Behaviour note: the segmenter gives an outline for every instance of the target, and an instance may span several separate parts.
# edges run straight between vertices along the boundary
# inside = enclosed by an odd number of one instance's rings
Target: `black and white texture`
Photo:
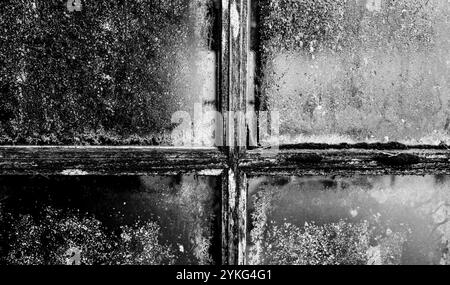
[[[449,264],[450,218],[450,2],[444,0],[6,0],[0,2],[0,265],[357,265]]]

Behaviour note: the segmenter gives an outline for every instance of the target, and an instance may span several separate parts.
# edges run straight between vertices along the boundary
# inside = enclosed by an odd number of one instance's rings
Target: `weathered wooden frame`
[[[439,147],[423,146],[412,148],[398,144],[354,145],[302,145],[281,147],[277,153],[267,152],[263,149],[247,149],[247,138],[245,117],[228,115],[232,112],[246,112],[246,101],[249,36],[250,0],[221,0],[220,22],[221,26],[221,47],[219,53],[218,82],[218,107],[225,119],[224,126],[224,147],[216,148],[129,147],[35,146],[0,146],[0,175],[176,175],[188,173],[221,177],[222,205],[222,264],[246,264],[247,220],[247,176],[286,175],[403,175],[423,175],[430,174],[450,175],[450,152],[446,146]]]

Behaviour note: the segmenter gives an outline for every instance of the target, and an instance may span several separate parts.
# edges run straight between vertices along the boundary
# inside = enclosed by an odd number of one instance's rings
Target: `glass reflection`
[[[181,177],[11,177],[0,177],[0,264],[34,265],[47,264],[166,265],[215,264],[221,256],[219,227],[220,205],[218,194],[214,190],[217,182],[215,178],[185,176]]]
[[[252,179],[250,183],[249,215],[251,221],[249,226],[248,245],[249,263],[254,265],[291,264],[297,265],[338,264],[390,265],[417,264],[449,264],[450,216],[450,177],[434,177],[392,176],[366,177],[347,178],[336,177],[286,178],[277,178],[261,177]]]
[[[450,121],[449,112],[450,26],[448,19],[450,15],[450,3],[446,0],[408,0],[394,1],[382,0],[308,1],[285,0],[254,0],[253,5],[253,50],[256,55],[256,79],[258,100],[256,110],[280,111],[281,144],[312,143],[322,143],[399,142],[412,145],[450,143],[449,129]]]
[[[0,46],[0,144],[63,145],[150,145],[181,146],[185,145],[214,146],[210,122],[202,121],[197,122],[198,132],[185,137],[171,134],[179,124],[178,120],[172,121],[172,116],[179,111],[188,113],[193,121],[195,103],[203,107],[204,112],[215,110],[216,99],[215,80],[217,42],[216,37],[218,0],[162,0],[158,1],[118,0],[74,1],[68,0],[12,0],[0,2],[0,29],[2,33],[2,42]]]

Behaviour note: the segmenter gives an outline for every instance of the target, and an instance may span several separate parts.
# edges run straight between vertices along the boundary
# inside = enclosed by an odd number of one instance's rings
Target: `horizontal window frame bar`
[[[121,147],[65,146],[0,146],[0,175],[86,175],[98,176],[113,175],[172,175],[195,173],[199,175],[219,176],[227,167],[227,156],[217,148],[183,148],[161,147]]]
[[[409,145],[397,142],[381,143],[345,143],[337,144],[315,143],[289,144],[283,144],[279,146],[279,150],[307,150],[311,149],[326,150],[347,150],[351,149],[372,150],[408,150],[412,149],[431,150],[450,150],[450,146],[445,144],[436,145],[426,144]],[[259,147],[255,147],[254,150],[262,149]]]
[[[294,175],[309,176],[340,175],[344,176],[359,175],[450,175],[450,150],[426,149],[388,150],[366,149],[333,149],[282,149],[278,150],[274,149],[270,151],[261,149],[255,150],[249,150],[241,160],[239,166],[241,170],[251,176],[270,175]]]

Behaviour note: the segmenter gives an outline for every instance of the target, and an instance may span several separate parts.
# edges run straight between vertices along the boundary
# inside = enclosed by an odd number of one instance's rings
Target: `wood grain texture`
[[[247,152],[244,158],[240,160],[240,164],[241,170],[252,175],[344,175],[344,176],[355,175],[450,175],[450,150],[435,150],[419,149],[397,150],[343,149],[334,149],[333,148],[320,150],[308,149],[297,150],[293,149],[281,150],[277,153],[265,153],[264,150],[252,150]]]
[[[219,82],[220,86],[219,91],[219,101],[220,105],[218,109],[221,110],[221,115],[225,114],[230,111],[230,49],[229,45],[230,37],[230,21],[229,4],[229,0],[221,0],[221,46],[220,51],[219,74]],[[229,145],[228,143],[232,138],[229,137],[229,122],[226,120],[224,120],[223,131],[223,140],[224,150],[227,151],[229,150],[225,147]]]
[[[237,216],[237,235],[236,240],[238,241],[237,252],[237,261],[238,265],[246,265],[247,261],[247,236],[248,214],[247,208],[248,192],[248,185],[247,174],[241,172],[238,181],[237,180],[238,185],[237,189],[240,191],[237,194],[237,201],[238,203],[236,208]]]
[[[221,218],[222,230],[221,232],[222,236],[221,241],[222,239],[222,264],[227,265],[229,261],[230,257],[230,236],[229,227],[230,223],[229,218],[230,220],[229,209],[229,173],[227,172],[222,173],[221,182],[222,201],[221,208],[221,214],[222,212]]]
[[[246,107],[247,77],[248,62],[247,62],[249,38],[249,0],[222,0],[222,31],[221,90],[222,113],[225,121],[224,125],[226,149],[228,164],[227,174],[224,178],[222,187],[223,191],[223,248],[223,263],[231,265],[244,264],[246,251],[246,230],[245,226],[246,216],[246,197],[245,174],[239,170],[239,161],[246,151],[247,137],[245,117]]]
[[[27,146],[19,147],[0,147],[0,175],[119,175],[137,175],[160,174],[174,175],[194,172],[207,175],[216,175],[226,168],[226,156],[221,152],[215,149],[208,149],[198,148],[191,149],[156,147],[31,147]]]
[[[247,175],[241,172],[237,174],[231,169],[230,168],[223,176],[224,180],[222,195],[223,195],[222,224],[222,231],[223,241],[222,245],[224,249],[223,260],[223,264],[236,265],[244,265],[246,261],[247,229]]]

